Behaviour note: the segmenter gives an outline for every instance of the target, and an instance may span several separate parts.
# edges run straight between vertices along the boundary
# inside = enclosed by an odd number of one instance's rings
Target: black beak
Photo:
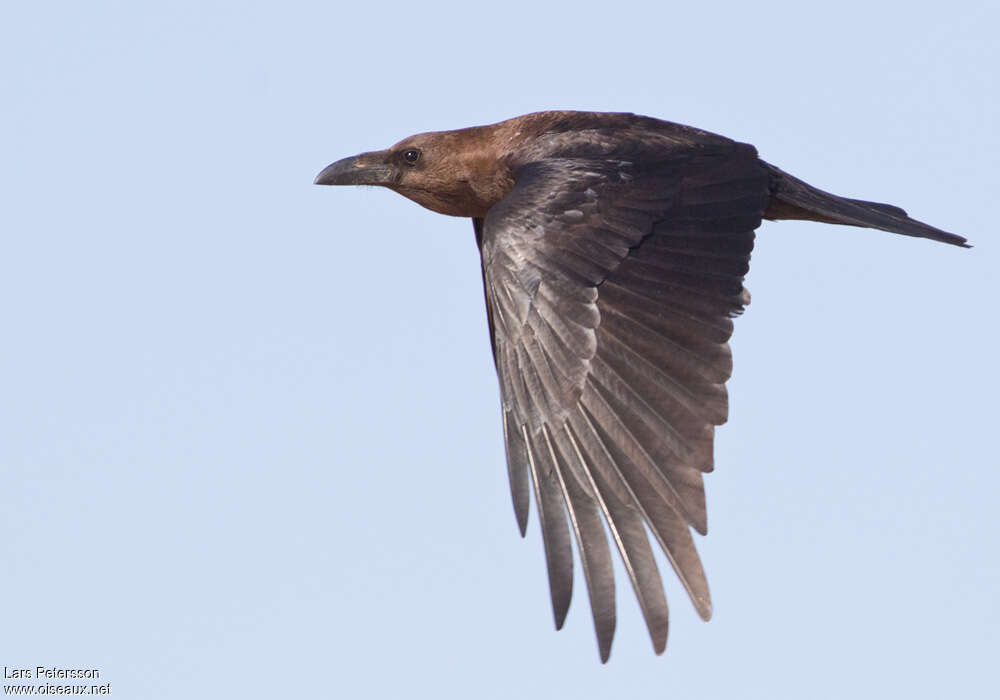
[[[384,151],[364,153],[339,160],[324,168],[314,180],[314,184],[325,185],[386,185],[392,183],[396,178],[396,168],[386,162],[388,154]]]

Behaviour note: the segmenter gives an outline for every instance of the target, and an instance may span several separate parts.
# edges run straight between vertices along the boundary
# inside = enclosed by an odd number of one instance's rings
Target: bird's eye
[[[415,149],[409,149],[403,153],[403,157],[406,162],[411,165],[415,164],[419,159],[420,155],[420,151]]]

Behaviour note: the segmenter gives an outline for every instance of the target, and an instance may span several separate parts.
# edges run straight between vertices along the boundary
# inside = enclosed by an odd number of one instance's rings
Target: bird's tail
[[[969,247],[964,237],[938,229],[909,217],[902,208],[886,204],[845,198],[822,191],[786,173],[774,166],[766,163],[771,179],[771,197],[763,217],[772,220],[797,219],[872,228],[905,235],[920,237],[964,247]]]

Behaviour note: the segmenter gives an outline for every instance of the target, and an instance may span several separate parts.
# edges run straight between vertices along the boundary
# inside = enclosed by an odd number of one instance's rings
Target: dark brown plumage
[[[750,300],[743,286],[756,229],[763,219],[801,219],[874,228],[964,246],[966,239],[911,219],[900,207],[829,195],[759,159],[754,147],[694,128],[630,114],[541,111],[488,126],[411,136],[385,151],[362,154],[333,163],[315,179],[319,185],[384,185],[436,212],[471,217],[479,246],[493,351],[501,388],[503,425],[514,509],[523,536],[533,489],[540,520],[557,629],[563,625],[572,594],[572,532],[575,537],[590,598],[602,662],[608,659],[615,626],[614,580],[606,526],[625,564],[657,653],[665,649],[668,623],[667,602],[644,525],[653,533],[704,620],[712,616],[708,586],[689,528],[705,535],[707,522],[702,474],[713,470],[713,430],[729,417],[725,384],[733,367],[728,342],[733,320]]]

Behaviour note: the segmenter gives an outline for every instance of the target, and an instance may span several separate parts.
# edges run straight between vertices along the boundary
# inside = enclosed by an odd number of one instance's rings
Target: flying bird
[[[903,208],[841,197],[820,190],[760,159],[754,146],[688,126],[632,114],[552,111],[525,115],[491,125],[414,135],[387,149],[340,159],[319,172],[316,185],[382,185],[437,213],[471,218],[479,250],[493,356],[499,380],[509,479],[517,523],[524,536],[532,490],[542,534],[556,628],[564,623],[572,593],[574,537],[589,595],[602,663],[609,657],[616,622],[615,585],[606,527],[623,561],[658,655],[666,648],[668,605],[645,528],[655,536],[702,619],[710,619],[712,608],[707,581],[690,532],[707,533],[703,475],[713,470],[713,430],[729,417],[725,383],[733,370],[729,345],[734,319],[750,301],[742,284],[760,221],[796,219],[871,228],[966,247],[965,239],[910,218]]]

